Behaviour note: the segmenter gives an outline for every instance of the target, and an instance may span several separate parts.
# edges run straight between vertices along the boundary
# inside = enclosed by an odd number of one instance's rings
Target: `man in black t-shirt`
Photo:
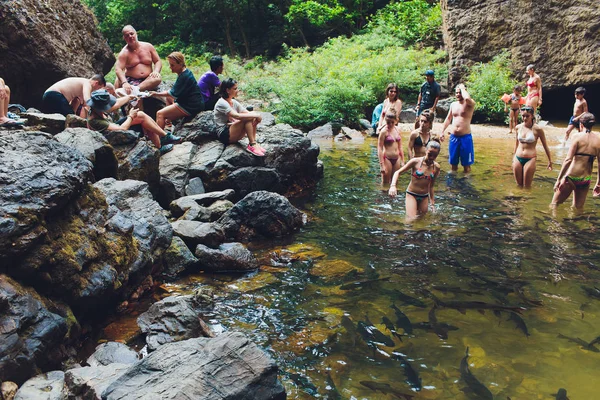
[[[441,88],[439,84],[435,81],[435,75],[433,70],[427,70],[425,73],[426,78],[426,82],[422,84],[418,98],[416,110],[417,116],[415,124],[415,128],[419,128],[419,116],[424,110],[429,109],[434,113],[441,93]]]

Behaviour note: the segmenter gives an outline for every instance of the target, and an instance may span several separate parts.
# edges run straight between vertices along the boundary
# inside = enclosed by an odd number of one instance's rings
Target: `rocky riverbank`
[[[16,398],[64,398],[69,397],[124,398],[134,392],[131,382],[139,382],[139,396],[167,392],[166,398],[185,396],[201,398],[285,398],[285,392],[277,379],[277,367],[270,358],[241,335],[232,332],[214,336],[203,321],[195,300],[167,298],[188,320],[175,332],[156,331],[155,326],[172,326],[165,315],[138,321],[148,343],[149,355],[142,360],[116,361],[103,366],[79,364],[75,353],[83,334],[95,319],[126,307],[160,282],[190,272],[252,271],[258,268],[258,261],[244,243],[286,237],[302,227],[306,217],[281,194],[294,195],[312,187],[322,175],[322,165],[318,160],[319,148],[303,133],[286,125],[274,124],[274,118],[266,113],[258,130],[259,139],[268,156],[259,159],[243,150],[243,144],[224,147],[217,139],[211,112],[205,112],[175,130],[185,140],[162,158],[156,149],[136,132],[126,131],[102,135],[84,128],[66,128],[58,116],[31,115],[26,130],[0,132],[0,372],[0,381],[22,384]],[[56,389],[57,397],[43,397],[46,388]],[[159,363],[163,372],[142,377],[149,369],[156,370]],[[180,378],[193,372],[186,384]]]

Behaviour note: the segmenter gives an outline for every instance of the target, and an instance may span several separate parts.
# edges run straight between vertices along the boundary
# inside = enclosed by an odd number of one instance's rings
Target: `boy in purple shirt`
[[[209,63],[211,70],[203,74],[198,81],[198,86],[200,89],[205,105],[205,110],[209,110],[213,109],[219,97],[219,93],[215,93],[215,89],[219,89],[221,82],[217,76],[222,73],[224,68],[223,58],[219,56],[214,56],[210,59]]]

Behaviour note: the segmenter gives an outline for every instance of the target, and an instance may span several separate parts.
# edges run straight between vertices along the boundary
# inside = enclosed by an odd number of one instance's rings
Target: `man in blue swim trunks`
[[[457,171],[459,160],[464,169],[464,173],[471,172],[471,166],[474,162],[474,149],[470,125],[475,106],[475,102],[470,96],[463,84],[460,84],[456,87],[455,94],[457,100],[451,104],[448,114],[444,122],[441,139],[443,140],[447,129],[450,127],[448,131],[450,135],[449,144],[449,161],[453,171]]]

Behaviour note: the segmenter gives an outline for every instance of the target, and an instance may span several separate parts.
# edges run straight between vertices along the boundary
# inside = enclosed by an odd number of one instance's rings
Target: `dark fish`
[[[342,396],[338,390],[333,380],[329,371],[327,371],[326,380],[327,387],[326,387],[328,399],[335,400],[342,400],[343,398]]]
[[[430,331],[435,333],[430,323],[428,322],[420,322],[413,324],[413,328],[423,330]],[[458,327],[445,323],[438,323],[439,326],[448,331],[455,331],[459,329]]]
[[[402,342],[403,341],[401,335],[397,333],[397,332],[391,320],[385,316],[382,317],[382,322],[390,332]]]
[[[375,283],[376,283],[384,281],[389,281],[390,277],[383,277],[381,278],[374,279],[359,281],[357,281],[344,284],[339,287],[342,290],[350,290],[361,287],[369,286]]]
[[[390,337],[385,335],[372,325],[366,323],[360,320],[357,325],[357,330],[358,332],[368,345],[372,346],[374,342],[381,344],[390,347],[396,346],[394,342]]]
[[[566,336],[559,333],[557,337],[568,340],[569,341],[576,344],[579,344],[583,349],[588,350],[594,352],[600,352],[600,350],[593,345],[593,341],[589,343],[583,340],[583,339],[571,337]]]
[[[360,384],[374,391],[379,391],[385,394],[391,394],[395,397],[399,399],[406,400],[410,400],[414,398],[414,396],[409,394],[404,393],[392,387],[387,383],[382,383],[371,381],[360,381]]]
[[[397,307],[393,304],[390,306],[395,312],[395,314],[397,318],[396,325],[398,328],[402,328],[405,334],[412,334],[413,330],[412,324],[408,317]]]
[[[438,323],[437,318],[435,314],[435,310],[437,309],[437,306],[434,306],[429,312],[428,317],[429,315],[429,323],[434,333],[435,333],[442,339],[447,339],[448,337],[448,330],[446,329]]]
[[[542,306],[544,302],[540,301],[542,300],[532,299],[526,296],[524,291],[523,288],[515,288],[515,293],[527,304],[531,306]]]
[[[318,388],[311,382],[309,378],[303,375],[295,373],[290,373],[286,376],[291,380],[303,390],[309,394],[313,396],[318,394]]]
[[[472,309],[476,310],[481,313],[485,313],[485,310],[500,311],[511,311],[519,313],[523,311],[526,308],[515,306],[506,306],[477,301],[443,301],[439,299],[432,295],[435,302],[439,307],[450,308],[455,309],[464,314],[465,314],[467,309]]]
[[[507,321],[509,320],[515,322],[516,326],[516,328],[520,329],[527,337],[530,336],[528,329],[523,319],[520,315],[516,313],[510,312],[509,314],[509,318]]]
[[[477,399],[486,400],[493,400],[493,396],[489,389],[478,380],[470,371],[468,361],[469,354],[468,353],[469,348],[467,346],[466,350],[465,355],[461,360],[459,368],[462,380],[466,383],[467,387],[463,390],[465,393],[470,392],[477,396]]]
[[[585,291],[588,296],[596,299],[600,299],[600,289],[597,287],[591,287],[581,286],[581,288]]]
[[[387,292],[396,298],[395,299],[402,302],[403,304],[407,304],[422,308],[426,308],[427,304],[421,300],[418,299],[414,297],[408,295],[396,289],[393,289]]]
[[[398,353],[394,352],[393,354],[393,358],[399,361],[404,370],[404,373],[406,378],[406,382],[416,391],[420,391],[422,387],[421,379],[418,373],[412,366],[405,357]]]
[[[356,339],[356,332],[357,334],[356,328],[350,318],[344,315],[341,319],[341,324],[344,328],[351,339],[352,346],[354,347],[356,342],[355,337]]]
[[[598,343],[600,343],[600,336],[598,336],[589,343],[588,346],[593,346]]]
[[[459,287],[445,286],[433,285],[432,289],[439,291],[443,293],[448,293],[448,292],[452,293],[465,294],[469,296],[474,295],[482,295],[482,293],[478,291],[476,291],[466,290]]]
[[[567,398],[567,393],[566,389],[562,388],[560,388],[557,393],[556,396],[555,400],[569,400],[568,396]]]

